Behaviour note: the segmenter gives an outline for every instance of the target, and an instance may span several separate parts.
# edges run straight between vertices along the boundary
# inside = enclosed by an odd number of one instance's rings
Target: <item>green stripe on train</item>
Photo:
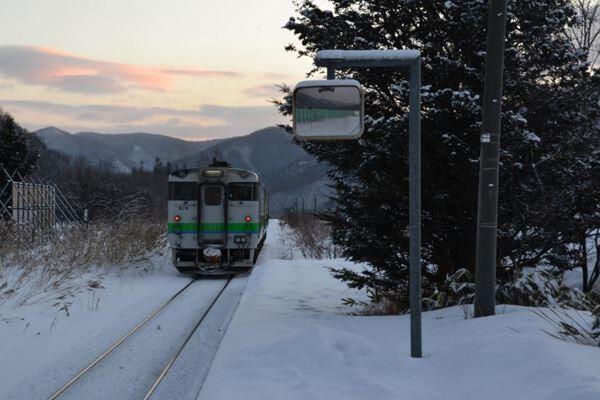
[[[261,223],[227,223],[227,233],[257,233],[260,231]],[[181,233],[198,232],[198,224],[194,223],[168,223],[168,233],[175,233],[175,228],[177,225]],[[200,223],[200,230],[204,233],[222,233],[225,229],[225,224],[221,223]]]

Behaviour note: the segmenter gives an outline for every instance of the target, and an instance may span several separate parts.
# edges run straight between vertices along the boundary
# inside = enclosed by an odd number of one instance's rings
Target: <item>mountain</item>
[[[301,209],[303,201],[306,210],[312,210],[316,195],[317,207],[321,209],[329,205],[328,195],[331,191],[327,186],[328,180],[326,176],[327,166],[319,162],[299,146],[293,143],[291,136],[280,127],[269,127],[252,133],[246,136],[236,137],[223,140],[211,146],[192,155],[176,160],[177,165],[184,165],[189,168],[209,165],[214,157],[230,162],[233,167],[251,170],[258,173],[270,194],[271,209],[276,212],[296,204]]]
[[[200,142],[187,141],[166,136],[146,133],[106,134],[91,132],[81,132],[73,134],[54,127],[48,127],[34,132],[49,149],[62,153],[74,158],[82,157],[96,165],[108,165],[118,171],[128,172],[141,166],[146,169],[153,168],[156,158],[160,158],[163,163],[193,154],[214,144],[216,140]]]
[[[327,180],[326,176],[327,166],[319,162],[299,146],[293,143],[291,136],[280,127],[268,127],[245,136],[201,142],[186,141],[165,136],[145,133],[107,134],[91,132],[81,132],[73,134],[54,127],[47,127],[34,133],[49,149],[73,158],[83,158],[95,165],[107,165],[116,171],[129,172],[142,165],[146,169],[151,169],[157,157],[164,163],[169,162],[176,166],[189,168],[209,165],[214,157],[230,162],[232,166],[257,172],[269,192],[272,213],[276,215],[284,209],[296,205],[301,210],[303,203],[306,210],[312,210],[316,199],[318,209],[322,209],[329,206]]]

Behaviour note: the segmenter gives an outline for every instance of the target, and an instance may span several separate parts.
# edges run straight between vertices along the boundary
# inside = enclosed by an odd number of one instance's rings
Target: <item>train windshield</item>
[[[257,201],[257,183],[233,183],[229,185],[228,196],[229,201]]]
[[[169,200],[198,200],[198,184],[193,182],[169,182]]]
[[[204,190],[205,201],[205,205],[211,206],[220,205],[222,200],[221,199],[221,193],[222,188],[219,186],[207,186]]]

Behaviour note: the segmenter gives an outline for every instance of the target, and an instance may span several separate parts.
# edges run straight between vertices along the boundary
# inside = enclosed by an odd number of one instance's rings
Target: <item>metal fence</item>
[[[0,190],[0,219],[11,220],[18,225],[32,227],[36,229],[51,229],[58,224],[69,223],[79,223],[80,219],[64,195],[56,185],[49,182],[44,182],[34,177],[23,177],[18,171],[10,175],[4,168],[1,172],[6,176],[6,183]]]

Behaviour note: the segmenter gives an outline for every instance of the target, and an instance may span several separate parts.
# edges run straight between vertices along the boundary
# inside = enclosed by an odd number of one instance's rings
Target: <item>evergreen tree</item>
[[[10,114],[4,112],[0,108],[0,168],[4,168],[10,174],[17,172],[24,176],[32,172],[36,167],[38,155],[36,151],[30,150],[28,144],[28,137],[29,133],[18,124]],[[0,190],[4,187],[6,180],[4,172],[0,169]]]
[[[442,284],[446,276],[463,267],[474,269],[478,171],[481,127],[481,95],[483,91],[488,2],[479,0],[448,1],[394,0],[331,0],[332,10],[321,8],[310,0],[298,4],[298,17],[292,17],[285,26],[300,39],[303,47],[287,46],[288,50],[310,58],[320,49],[419,49],[423,55],[422,146],[423,253],[426,294]],[[599,188],[593,185],[598,158],[598,102],[583,87],[599,87],[597,79],[590,75],[585,52],[575,49],[566,32],[579,23],[575,10],[567,0],[512,0],[508,6],[503,105],[498,248],[499,277],[509,279],[523,267],[534,267],[549,259],[555,249],[572,241],[572,221],[576,213],[593,214]],[[331,166],[330,177],[336,192],[337,209],[323,215],[333,228],[333,238],[351,260],[368,263],[373,267],[361,272],[344,269],[335,272],[352,287],[367,287],[379,298],[385,297],[406,300],[408,287],[408,87],[404,73],[379,69],[348,69],[339,72],[340,76],[356,79],[364,86],[366,94],[366,132],[359,141],[303,144],[308,151]],[[289,95],[279,103],[281,113],[290,114]]]
[[[165,168],[163,164],[161,159],[158,157],[156,157],[155,160],[154,164],[153,171],[155,174],[162,174],[165,172]]]

